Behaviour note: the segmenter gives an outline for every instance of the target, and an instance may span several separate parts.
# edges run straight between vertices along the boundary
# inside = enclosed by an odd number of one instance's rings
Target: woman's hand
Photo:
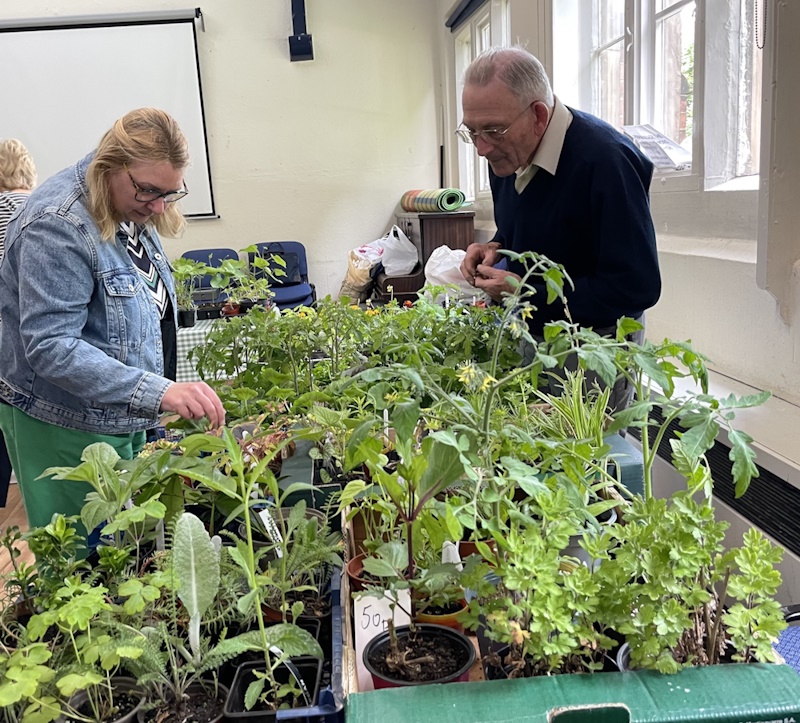
[[[187,419],[201,419],[205,416],[209,421],[211,428],[217,428],[225,423],[225,410],[216,392],[206,382],[175,382],[168,387],[162,399],[161,411],[177,413],[181,417]]]

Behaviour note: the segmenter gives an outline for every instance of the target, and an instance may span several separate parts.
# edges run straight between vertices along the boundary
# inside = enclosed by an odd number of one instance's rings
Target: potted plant
[[[214,275],[211,281],[211,287],[219,290],[226,295],[226,301],[222,309],[224,315],[237,315],[246,301],[251,306],[259,302],[266,302],[271,298],[270,285],[274,278],[272,269],[264,258],[257,256],[252,263],[245,258],[231,259],[224,259],[220,265],[213,269]],[[245,252],[253,250],[252,246],[241,250]]]
[[[196,311],[197,307],[194,296],[200,278],[210,273],[211,268],[203,262],[187,258],[181,257],[172,261],[172,271],[175,287],[179,327],[193,327],[196,322]]]
[[[418,439],[420,408],[417,401],[396,404],[389,417],[394,433],[394,445],[397,455],[396,464],[389,465],[385,454],[366,449],[366,463],[374,484],[382,489],[382,496],[395,506],[403,543],[386,543],[378,548],[376,556],[363,559],[364,570],[381,579],[397,605],[399,589],[422,591],[428,583],[430,592],[437,590],[432,578],[444,572],[439,567],[427,569],[420,567],[415,544],[419,539],[420,516],[436,495],[462,476],[468,461],[464,454],[465,447],[453,433],[442,431]],[[412,593],[409,614],[413,623],[406,628],[396,628],[390,619],[387,634],[372,640],[364,650],[365,665],[379,673],[375,682],[377,687],[385,687],[390,679],[401,684],[460,680],[467,676],[475,655],[471,641],[458,631],[440,625],[419,625],[414,622],[419,607],[429,604]],[[353,481],[342,492],[343,503],[364,490],[364,481]],[[455,575],[455,564],[444,563],[448,575]],[[439,653],[433,654],[431,639],[436,639]]]
[[[223,708],[229,691],[219,681],[220,667],[244,653],[262,651],[263,641],[255,631],[228,637],[224,634],[216,641],[210,636],[214,629],[207,625],[206,615],[213,607],[220,592],[222,547],[220,538],[211,538],[200,520],[192,513],[183,513],[176,522],[171,541],[166,572],[158,576],[168,603],[160,609],[167,617],[151,625],[145,625],[139,632],[147,642],[145,655],[127,663],[127,667],[136,675],[138,682],[149,694],[150,703],[145,706],[145,720],[182,721],[201,712],[209,719],[222,720]],[[271,646],[292,646],[291,628],[278,628],[267,632],[267,643]],[[122,586],[119,594],[124,595],[138,588]],[[289,634],[289,643],[283,638]]]
[[[463,618],[466,628],[478,631],[488,676],[513,678],[602,670],[608,658],[607,654],[616,646],[603,627],[598,595],[604,571],[601,565],[587,566],[565,552],[569,539],[582,527],[583,515],[575,509],[563,488],[550,489],[543,487],[518,505],[518,512],[510,516],[503,532],[492,530],[494,547],[478,541],[477,547],[486,561],[465,573],[464,585],[477,592]],[[608,536],[589,532],[582,542],[596,560],[607,557]]]
[[[56,655],[46,661],[53,671],[54,696],[38,697],[28,687],[26,695],[51,721],[61,713],[65,720],[73,718],[100,723],[115,721],[121,723],[132,720],[145,697],[131,679],[117,677],[121,662],[126,659],[134,659],[142,655],[144,648],[133,634],[120,633],[111,622],[109,614],[113,608],[107,598],[109,590],[101,585],[93,585],[75,576],[64,580],[49,608],[33,615],[27,625],[27,633],[31,642],[41,642],[53,635],[63,641],[55,646]]]
[[[727,547],[724,540],[728,523],[715,520],[711,500],[695,501],[685,489],[666,499],[636,499],[626,514],[626,524],[610,526],[613,555],[601,563],[607,584],[597,594],[604,613],[604,622],[624,636],[628,646],[624,663],[628,669],[652,669],[671,674],[686,666],[714,665],[723,662],[778,662],[773,646],[786,623],[776,596],[782,577],[777,569],[783,553],[753,527],[745,533],[741,547]]]
[[[254,543],[251,507],[265,505],[266,501],[261,495],[262,488],[277,490],[277,481],[269,467],[272,456],[280,453],[280,444],[259,460],[249,460],[230,430],[224,428],[221,437],[208,434],[191,435],[180,442],[187,455],[204,454],[203,465],[185,471],[191,479],[234,500],[238,504],[231,516],[243,516],[245,524],[245,539],[236,539],[230,554],[246,580],[248,592],[238,601],[238,609],[243,614],[255,613],[257,629],[245,634],[257,644],[262,656],[255,668],[235,677],[224,709],[227,717],[259,709],[273,712],[283,705],[304,701],[304,696],[294,696],[296,689],[284,676],[292,677],[292,659],[301,656],[310,656],[318,660],[323,656],[319,643],[305,630],[292,623],[282,623],[268,628],[260,612],[265,601],[265,590],[271,579],[261,569],[258,552]],[[281,492],[287,495],[308,485],[294,484]],[[304,603],[297,601],[291,610],[299,616]],[[246,679],[243,691],[239,683]],[[237,710],[242,705],[246,711]]]

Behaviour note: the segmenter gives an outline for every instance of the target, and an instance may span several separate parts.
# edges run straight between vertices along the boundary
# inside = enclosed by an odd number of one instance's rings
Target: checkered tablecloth
[[[196,371],[192,360],[187,357],[192,349],[205,343],[208,334],[215,323],[225,323],[225,319],[205,319],[196,321],[195,326],[187,328],[178,328],[177,333],[177,365],[176,382],[201,381]]]

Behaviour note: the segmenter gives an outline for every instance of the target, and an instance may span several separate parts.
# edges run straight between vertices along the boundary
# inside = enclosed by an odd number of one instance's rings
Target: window
[[[481,11],[476,13],[460,28],[455,37],[456,112],[457,124],[462,118],[461,96],[464,72],[472,60],[489,47],[510,45],[509,36],[508,1],[486,3]],[[461,189],[470,200],[482,195],[490,195],[488,168],[486,161],[478,156],[475,146],[458,142],[455,146],[458,154],[458,169]]]
[[[691,165],[677,162],[671,167],[657,168],[657,173],[675,176],[692,174],[694,188],[710,188],[737,177],[757,174],[759,165],[761,60],[755,30],[762,0],[719,0],[561,0],[553,5],[554,86],[557,94],[570,105],[592,112],[615,126],[649,125],[675,145],[673,157],[691,154]],[[671,184],[667,190],[689,189],[690,184]],[[708,96],[697,95],[703,88],[709,89]],[[703,128],[702,136],[694,131]]]

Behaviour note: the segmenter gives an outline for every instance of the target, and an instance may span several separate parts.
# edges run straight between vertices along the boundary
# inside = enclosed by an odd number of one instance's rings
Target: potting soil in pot
[[[385,677],[412,682],[425,682],[444,679],[460,670],[469,660],[468,652],[454,645],[446,635],[433,634],[429,633],[425,636],[407,636],[398,637],[398,649],[405,663],[402,669],[387,660],[390,645],[389,641],[378,645],[370,652],[369,661],[375,670]]]

